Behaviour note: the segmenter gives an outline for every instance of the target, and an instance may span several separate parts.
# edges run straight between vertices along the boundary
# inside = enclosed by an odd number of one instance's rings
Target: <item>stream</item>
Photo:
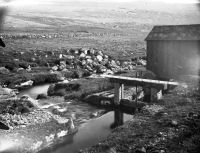
[[[112,131],[110,127],[111,125],[114,121],[114,111],[111,111],[97,118],[88,119],[84,122],[78,127],[78,132],[73,135],[70,135],[66,136],[62,143],[58,145],[52,146],[48,148],[48,152],[55,153],[76,153],[81,149],[85,149],[83,148],[89,147],[96,144],[100,141],[104,140],[111,132]],[[34,99],[38,96],[37,95],[42,93],[46,94],[49,86],[51,84],[43,84],[45,85],[41,85],[35,86],[20,92],[17,97],[20,97],[24,95],[28,95]],[[84,109],[86,109],[89,111],[97,111],[101,109],[91,106],[87,104],[83,104],[84,106],[81,105],[77,105],[75,110],[74,111],[75,113],[78,112],[81,114]],[[132,119],[132,115],[124,114],[124,121],[126,121]],[[58,99],[57,102],[58,104],[59,102],[64,103],[64,99]],[[65,106],[71,104],[67,104],[60,107],[68,107],[70,106]],[[48,103],[49,106],[50,104],[54,102],[55,105],[55,101],[54,101]]]

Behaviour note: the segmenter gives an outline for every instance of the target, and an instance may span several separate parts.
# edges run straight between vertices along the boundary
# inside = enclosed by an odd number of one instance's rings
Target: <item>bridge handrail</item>
[[[124,80],[125,81],[133,81],[147,83],[156,84],[169,85],[173,85],[178,86],[176,85],[181,85],[181,83],[177,82],[167,81],[153,80],[149,79],[137,78],[133,77],[117,76],[109,75],[105,75],[103,76],[112,80],[110,81],[117,83]]]

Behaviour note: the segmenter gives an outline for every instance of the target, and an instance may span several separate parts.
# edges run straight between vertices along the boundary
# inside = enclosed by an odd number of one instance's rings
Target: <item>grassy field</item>
[[[46,82],[57,82],[57,76],[49,72],[50,67],[56,65],[60,53],[65,54],[66,51],[72,48],[93,48],[100,50],[116,59],[123,60],[129,60],[136,57],[146,55],[146,45],[144,40],[154,25],[185,24],[200,24],[200,14],[198,9],[195,5],[183,4],[172,4],[143,1],[136,1],[129,3],[118,3],[89,1],[71,0],[65,1],[61,0],[35,1],[36,3],[27,5],[23,4],[17,5],[17,0],[15,5],[9,6],[5,19],[3,30],[0,35],[6,44],[6,48],[0,48],[0,67],[4,66],[9,69],[8,74],[0,74],[0,82],[11,87],[22,82],[33,80],[35,85]],[[108,139],[85,151],[86,152],[156,152],[162,153],[173,152],[184,152],[195,153],[199,152],[199,124],[199,120],[200,116],[199,111],[199,101],[193,94],[193,98],[176,94],[174,90],[172,94],[168,94],[163,101],[154,105],[152,104],[141,112],[134,115],[134,119],[119,128],[115,129]],[[83,97],[92,92],[96,92],[104,90],[111,87],[106,80],[90,80],[84,81],[80,80],[80,92],[74,91],[65,96],[66,99],[71,98]],[[26,69],[30,64],[33,72],[18,71],[19,66]],[[151,114],[153,109],[163,108]],[[38,67],[41,69],[34,72],[34,67]],[[91,83],[95,84],[92,88],[87,85]],[[44,131],[37,128],[40,133]]]
[[[80,1],[56,1],[49,1],[49,3],[41,2],[39,4],[19,6],[11,6],[7,13],[4,24],[4,32],[1,34],[7,46],[4,50],[1,47],[1,52],[6,52],[9,54],[14,51],[21,52],[25,51],[32,52],[36,50],[47,51],[61,51],[62,48],[68,49],[73,48],[80,48],[84,47],[91,48],[96,48],[118,59],[129,59],[136,56],[145,56],[146,46],[144,40],[154,25],[161,24],[177,24],[200,23],[199,19],[200,17],[198,10],[196,6],[183,4],[181,5],[177,5],[165,4],[164,8],[162,3],[133,2],[131,3],[103,3],[91,1],[86,2]]]

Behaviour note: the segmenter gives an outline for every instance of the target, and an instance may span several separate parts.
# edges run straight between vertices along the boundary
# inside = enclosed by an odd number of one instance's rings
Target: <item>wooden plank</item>
[[[181,84],[177,82],[165,81],[155,80],[147,79],[137,78],[131,77],[115,76],[107,75],[103,75],[108,78],[109,78],[111,82],[116,83],[130,83],[132,82],[138,84],[151,84],[166,85],[174,85],[176,86]]]

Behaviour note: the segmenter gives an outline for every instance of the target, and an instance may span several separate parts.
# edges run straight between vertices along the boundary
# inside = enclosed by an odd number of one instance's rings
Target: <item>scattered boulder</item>
[[[0,101],[5,99],[14,98],[16,97],[16,94],[14,90],[12,89],[6,88],[2,88],[0,85]]]
[[[39,108],[39,104],[37,100],[35,100],[29,96],[27,95],[22,95],[24,96],[20,97],[20,99],[23,103],[24,101],[24,105],[25,104],[32,108],[32,107]]]
[[[14,86],[20,90],[23,89],[25,89],[32,86],[34,82],[31,80],[24,82],[19,85],[16,85]]]
[[[60,70],[61,71],[65,69],[66,69],[66,62],[64,61],[60,61],[59,71]]]
[[[103,59],[104,58],[100,55],[96,55],[98,56],[96,57],[99,62],[101,62]]]
[[[98,116],[98,112],[94,112],[90,114],[90,117],[93,118]]]
[[[33,81],[31,80],[28,81],[20,84],[20,86],[32,86],[33,85]]]
[[[107,107],[112,106],[113,104],[114,95],[112,94],[107,94],[107,92],[100,92],[102,93],[98,93],[86,96],[83,100],[84,101],[90,104],[98,106]]]
[[[135,153],[146,153],[146,149],[143,147],[141,148],[136,149]]]
[[[75,58],[73,55],[63,55],[64,58],[67,59],[71,60]]]
[[[53,71],[57,71],[58,70],[58,66],[53,66],[52,69]]]
[[[141,65],[146,66],[147,62],[145,61],[147,60],[139,59],[137,63],[139,64],[137,65]]]
[[[6,68],[4,67],[0,67],[0,74],[8,74],[10,71]]]
[[[19,68],[18,67],[17,72],[22,73],[26,71],[24,68]]]
[[[86,56],[86,54],[84,53],[82,53],[78,56],[81,58],[85,58]]]

